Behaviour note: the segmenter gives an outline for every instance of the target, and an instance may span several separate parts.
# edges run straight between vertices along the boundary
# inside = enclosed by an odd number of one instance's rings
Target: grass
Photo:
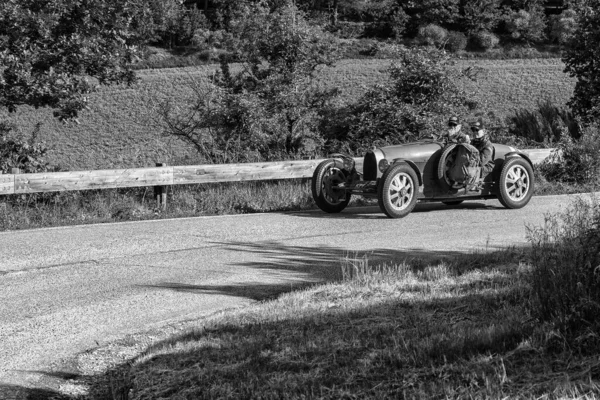
[[[40,138],[49,145],[48,162],[64,170],[109,169],[153,166],[157,162],[164,162],[170,165],[187,165],[201,163],[194,151],[176,139],[162,136],[154,107],[156,100],[168,98],[183,102],[193,92],[188,83],[206,81],[216,69],[216,64],[193,67],[138,71],[140,82],[131,87],[107,87],[90,96],[90,109],[81,115],[80,124],[62,124],[54,119],[50,110],[37,110],[25,107],[19,108],[18,113],[7,115],[25,132],[30,132],[38,121],[42,123]],[[473,93],[473,100],[478,101],[484,114],[492,113],[495,118],[503,119],[515,110],[523,108],[534,109],[540,100],[550,97],[557,106],[563,106],[571,96],[575,81],[563,73],[563,63],[557,59],[524,59],[520,60],[459,60],[459,67],[480,67],[481,71],[478,82],[467,82],[465,88]],[[333,68],[322,68],[319,76],[324,84],[338,86],[342,92],[342,99],[349,101],[358,97],[371,85],[383,82],[386,78],[385,70],[390,60],[364,59],[360,60],[342,60]]]
[[[404,398],[411,399],[456,398],[592,399],[600,394],[597,382],[600,366],[596,356],[583,356],[564,348],[560,353],[547,349],[553,335],[530,313],[531,291],[527,283],[531,272],[528,250],[513,248],[493,253],[481,252],[448,258],[407,260],[403,264],[370,266],[368,258],[350,256],[341,262],[342,280],[286,294],[278,298],[240,310],[221,313],[202,321],[201,327],[154,343],[142,353],[99,378],[90,391],[98,398],[116,398],[118,392],[127,399],[240,398],[256,399],[343,398]]]

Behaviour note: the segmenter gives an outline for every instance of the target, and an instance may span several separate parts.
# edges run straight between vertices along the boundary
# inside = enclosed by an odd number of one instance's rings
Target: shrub
[[[536,110],[531,110],[523,109],[516,111],[514,115],[508,117],[509,131],[513,135],[540,143],[544,143],[550,145],[561,140],[565,133],[572,138],[577,139],[580,137],[580,128],[578,123],[570,111],[554,106],[550,100],[542,102],[538,102],[538,106]]]
[[[550,38],[554,41],[562,45],[568,42],[573,36],[575,32],[577,27],[576,16],[576,12],[571,9],[567,9],[560,14],[552,17],[550,21]]]
[[[37,142],[37,136],[39,132],[40,124],[36,126],[29,139],[25,139],[22,134],[12,134],[16,126],[6,121],[0,121],[0,173],[9,173],[12,168],[18,168],[27,173],[40,172],[47,171],[49,167],[44,158],[47,152],[47,148],[43,142]]]
[[[437,25],[433,24],[429,24],[419,28],[417,38],[421,44],[432,46],[441,47],[445,44],[448,34],[447,30]]]
[[[465,34],[461,32],[455,31],[449,31],[447,37],[445,48],[451,52],[458,52],[463,50],[466,48],[468,40]]]
[[[580,335],[587,330],[598,332],[600,317],[600,204],[597,198],[577,198],[566,211],[560,214],[546,216],[543,227],[529,229],[528,239],[532,244],[532,260],[533,268],[531,277],[535,312],[540,319],[552,322],[557,329],[568,338],[578,338],[578,341],[571,341],[572,345],[579,343],[579,349],[595,352],[599,343],[598,335]],[[590,340],[594,341],[595,346],[590,346]]]
[[[462,71],[452,68],[452,62],[449,56],[434,49],[413,48],[411,49],[399,49],[398,59],[388,70],[390,82],[378,85],[369,90],[354,104],[339,110],[332,110],[321,125],[321,131],[326,143],[326,150],[330,152],[347,151],[357,154],[368,150],[374,145],[398,144],[439,133],[440,128],[445,126],[447,115],[451,113],[461,114],[466,111],[466,95],[456,84],[463,77]]]
[[[597,183],[600,176],[600,132],[597,126],[592,126],[584,128],[582,134],[578,141],[565,134],[556,145],[557,151],[547,160],[539,166],[540,171],[548,180],[583,184],[590,183]]]
[[[521,40],[527,42],[538,42],[543,41],[546,37],[545,33],[546,23],[543,8],[540,7],[527,10],[520,10],[510,13],[505,19],[505,25],[507,30],[513,39]]]
[[[487,50],[491,49],[495,47],[499,44],[499,38],[494,34],[490,32],[486,31],[479,31],[472,36],[471,39],[475,47],[483,50]]]

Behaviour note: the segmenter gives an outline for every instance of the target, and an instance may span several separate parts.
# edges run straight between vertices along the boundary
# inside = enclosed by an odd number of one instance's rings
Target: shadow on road
[[[284,283],[265,284],[261,282],[248,282],[224,285],[198,285],[176,282],[164,282],[152,285],[144,285],[144,287],[202,294],[215,294],[247,298],[254,300],[266,300],[281,294],[319,283],[334,281],[342,279],[344,267],[359,263],[364,263],[366,259],[371,267],[383,264],[390,265],[409,263],[414,267],[420,265],[425,266],[434,263],[439,263],[452,258],[469,256],[459,251],[431,251],[420,248],[399,250],[381,248],[354,252],[335,247],[320,247],[291,246],[276,242],[213,242],[213,244],[223,246],[225,250],[247,254],[251,253],[260,255],[260,261],[239,261],[238,266],[259,270],[269,270],[269,276],[276,276],[279,271]],[[491,247],[485,250],[488,252],[500,249]]]
[[[240,253],[253,253],[261,255],[261,261],[244,261],[241,256],[238,265],[258,270],[270,270],[269,275],[276,275],[279,271],[285,279],[291,271],[297,279],[288,283],[265,284],[260,282],[251,282],[229,285],[196,285],[174,282],[165,282],[145,287],[163,290],[169,290],[203,294],[216,294],[241,297],[257,300],[265,300],[274,298],[283,293],[319,283],[338,280],[342,277],[342,266],[367,259],[370,266],[405,263],[415,270],[423,269],[430,265],[445,261],[456,260],[470,255],[457,251],[432,251],[421,249],[398,250],[379,248],[350,253],[346,249],[335,247],[320,247],[292,246],[274,242],[220,242],[215,244]],[[80,396],[71,397],[49,389],[34,389],[0,384],[0,400],[81,400]],[[130,360],[94,377],[79,376],[72,372],[36,371],[52,378],[60,378],[66,381],[71,379],[92,381],[92,392],[107,392],[106,382],[130,364]],[[441,307],[453,309],[482,303],[481,299],[471,298],[458,299],[454,301],[420,305],[425,312],[431,308],[437,310]],[[370,313],[379,313],[386,318],[392,313],[402,309],[403,305],[399,303],[389,303],[368,311]],[[343,314],[327,315],[334,323],[346,321],[356,317],[355,313]],[[500,339],[481,351],[502,351],[504,347],[503,338]],[[181,356],[202,358],[213,356],[205,351],[195,350],[186,353]],[[223,370],[217,369],[214,373],[214,379],[221,379],[226,368],[224,365]],[[277,323],[261,327],[273,332],[277,331]],[[194,340],[194,336],[183,336],[176,339],[183,342]],[[300,331],[303,321],[294,321]],[[498,249],[489,247],[486,251],[491,252]],[[159,343],[152,347],[157,348],[164,345]],[[349,353],[348,359],[356,357]],[[140,367],[146,367],[144,362]]]
[[[290,212],[290,214],[302,217],[315,218],[329,218],[352,219],[389,219],[383,213],[377,205],[370,205],[364,206],[350,207],[339,213],[327,213],[319,210],[308,212],[303,211],[299,212]],[[424,213],[440,211],[449,209],[464,210],[507,210],[496,201],[490,201],[478,200],[476,201],[466,201],[458,205],[446,205],[440,202],[434,202],[418,203],[412,213]]]

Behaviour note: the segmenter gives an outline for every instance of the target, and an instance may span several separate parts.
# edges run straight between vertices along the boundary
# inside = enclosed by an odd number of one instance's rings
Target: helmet
[[[474,133],[474,139],[475,141],[479,141],[484,139],[485,133],[483,126],[481,122],[478,121],[471,125],[471,129]]]
[[[479,130],[483,129],[481,122],[477,121],[471,125],[471,130],[475,132],[479,131]]]
[[[457,126],[459,124],[459,120],[458,117],[454,116],[453,116],[449,118],[448,123],[449,126]]]

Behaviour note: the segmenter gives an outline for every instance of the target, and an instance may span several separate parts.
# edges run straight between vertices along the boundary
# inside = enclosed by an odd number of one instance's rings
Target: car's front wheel
[[[402,218],[409,214],[414,208],[417,202],[418,190],[418,179],[416,173],[409,165],[403,163],[388,168],[381,178],[378,190],[378,202],[381,209],[389,218]]]
[[[345,209],[350,201],[351,195],[344,190],[337,187],[341,184],[347,182],[348,174],[342,169],[337,166],[335,160],[325,160],[318,165],[313,174],[311,185],[311,190],[314,201],[321,210],[328,213],[338,213]]]
[[[502,205],[507,208],[516,209],[524,207],[529,201],[533,194],[534,187],[533,170],[530,164],[525,159],[518,157],[506,159],[502,168],[499,181],[498,198]]]

